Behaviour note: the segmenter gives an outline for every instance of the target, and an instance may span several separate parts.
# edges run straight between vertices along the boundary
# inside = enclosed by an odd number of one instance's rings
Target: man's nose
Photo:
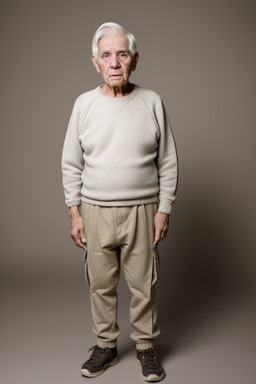
[[[118,58],[118,57],[113,56],[111,62],[111,67],[114,68],[118,68],[120,65]]]

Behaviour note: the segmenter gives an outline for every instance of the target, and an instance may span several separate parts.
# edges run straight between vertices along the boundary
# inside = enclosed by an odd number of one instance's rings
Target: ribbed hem
[[[151,342],[146,342],[148,343],[143,342],[139,343],[136,343],[136,349],[139,350],[145,350],[150,348],[154,348],[154,343],[153,341]]]
[[[65,202],[68,207],[75,206],[79,206],[81,203],[81,199],[76,199],[72,200],[68,200]]]
[[[172,208],[172,202],[170,200],[166,199],[162,199],[164,198],[160,199],[158,210],[160,212],[165,213],[169,215],[170,215]]]
[[[119,200],[105,201],[101,201],[90,199],[84,196],[83,195],[82,200],[83,202],[94,205],[110,207],[130,206],[141,205],[149,204],[153,203],[158,202],[158,197],[156,196],[151,197],[147,198],[130,200]]]
[[[103,341],[99,339],[97,339],[97,345],[102,348],[115,348],[117,345],[117,340],[111,341]]]

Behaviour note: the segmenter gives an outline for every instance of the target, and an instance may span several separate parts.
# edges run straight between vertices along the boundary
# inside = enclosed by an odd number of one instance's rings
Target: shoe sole
[[[163,380],[165,376],[165,372],[163,370],[163,373],[159,376],[155,375],[157,374],[152,374],[148,376],[147,377],[142,374],[142,376],[144,380],[144,381],[151,382],[157,382]],[[137,360],[140,365],[141,367],[141,364],[139,360]]]
[[[90,372],[89,370],[85,369],[81,369],[81,374],[86,377],[96,377],[104,373],[105,371],[108,367],[116,365],[118,362],[118,358],[115,359],[109,362],[104,365],[103,369],[97,372]]]

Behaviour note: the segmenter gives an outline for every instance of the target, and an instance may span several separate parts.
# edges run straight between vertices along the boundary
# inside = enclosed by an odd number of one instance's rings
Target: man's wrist
[[[78,216],[80,216],[79,207],[80,206],[75,205],[77,206],[73,206],[69,207],[69,214],[70,218],[80,217]]]
[[[165,215],[168,216],[171,214],[164,212],[158,210],[157,212]]]

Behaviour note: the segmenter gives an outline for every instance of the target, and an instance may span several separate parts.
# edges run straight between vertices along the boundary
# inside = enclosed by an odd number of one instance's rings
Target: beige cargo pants
[[[157,210],[157,203],[128,207],[105,207],[82,203],[82,215],[84,222],[87,241],[86,248],[85,267],[86,279],[89,285],[93,320],[93,331],[97,336],[97,344],[102,347],[115,347],[120,331],[117,322],[117,295],[116,291],[121,267],[123,270],[125,278],[131,293],[130,312],[131,337],[136,343],[137,349],[146,349],[154,346],[154,339],[160,332],[157,322],[156,296],[155,287],[159,263],[158,248],[153,249],[154,223],[154,216]]]

